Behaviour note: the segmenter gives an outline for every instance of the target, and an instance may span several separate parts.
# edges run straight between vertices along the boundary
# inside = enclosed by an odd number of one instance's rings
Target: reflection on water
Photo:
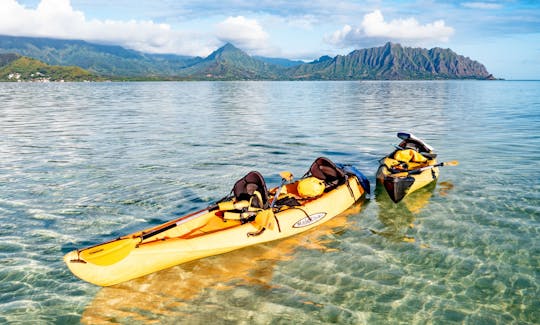
[[[407,229],[415,227],[414,223],[417,214],[419,214],[422,208],[428,204],[431,197],[436,186],[436,182],[433,182],[422,188],[412,193],[397,204],[391,200],[383,185],[377,182],[375,193],[375,198],[378,205],[379,217],[380,222],[385,226],[384,230],[374,231],[375,234],[381,235],[394,240],[400,240],[408,242],[415,242],[415,238],[407,235]]]
[[[447,196],[453,187],[452,181],[446,181],[438,183],[435,181],[405,197],[402,201],[395,203],[390,198],[383,185],[377,182],[375,193],[375,199],[378,205],[378,217],[380,221],[384,226],[384,230],[370,230],[375,234],[382,236],[391,240],[408,242],[412,243],[416,242],[416,238],[409,234],[409,230],[420,227],[421,220],[416,220],[422,209],[428,205],[430,200],[437,188],[438,195],[443,196]],[[428,243],[420,243],[421,247],[428,247]]]

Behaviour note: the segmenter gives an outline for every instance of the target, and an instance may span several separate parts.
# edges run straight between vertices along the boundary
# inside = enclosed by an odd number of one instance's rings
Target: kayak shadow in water
[[[332,236],[345,231],[348,226],[349,216],[360,213],[363,205],[361,201],[346,211],[325,223],[303,234],[277,241],[248,247],[220,255],[213,256],[190,262],[113,286],[101,288],[82,314],[81,324],[100,324],[134,322],[165,322],[181,319],[192,313],[191,309],[200,304],[209,304],[216,308],[208,297],[216,295],[216,291],[231,291],[239,286],[254,287],[261,291],[272,290],[280,285],[273,283],[274,273],[280,263],[294,259],[299,249],[319,250],[323,253],[334,251]],[[200,299],[209,300],[201,303]]]
[[[407,234],[416,227],[415,222],[416,218],[427,205],[432,197],[436,192],[435,189],[438,188],[438,195],[445,196],[453,188],[453,184],[449,182],[433,182],[407,196],[397,204],[393,202],[386,191],[383,185],[377,182],[375,193],[375,199],[378,205],[378,217],[380,221],[384,226],[384,230],[371,230],[372,233],[383,236],[393,241],[407,242],[412,243],[416,242],[415,237]]]

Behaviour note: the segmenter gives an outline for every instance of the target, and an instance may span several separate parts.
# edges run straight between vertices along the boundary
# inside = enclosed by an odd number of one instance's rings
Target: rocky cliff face
[[[356,50],[345,56],[337,56],[330,60],[318,60],[313,63],[296,67],[290,74],[290,78],[301,79],[327,79],[331,80],[344,79],[372,79],[395,80],[420,79],[487,79],[491,76],[484,66],[478,62],[457,54],[449,49],[434,48],[429,50],[420,48],[403,47],[399,44],[388,43],[381,47]]]

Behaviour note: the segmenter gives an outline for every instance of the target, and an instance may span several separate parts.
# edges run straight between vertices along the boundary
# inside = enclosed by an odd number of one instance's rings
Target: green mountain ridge
[[[493,79],[493,77],[481,63],[457,54],[449,49],[435,48],[429,49],[404,47],[399,44],[387,43],[383,46],[353,51],[346,55],[339,55],[334,57],[322,56],[316,60],[308,63],[276,58],[266,58],[251,56],[229,43],[216,50],[205,58],[184,56],[169,54],[149,54],[123,48],[119,46],[94,44],[83,41],[7,36],[0,36],[0,53],[16,53],[37,59],[52,65],[78,66],[94,74],[113,79],[160,80],[403,80],[426,79]]]
[[[310,64],[295,67],[291,74],[291,78],[314,80],[326,79],[331,80],[402,80],[427,79],[488,79],[493,78],[483,65],[468,58],[459,55],[449,49],[434,48],[429,50],[420,48],[403,47],[399,44],[386,43],[385,46],[354,51],[345,56],[339,55],[333,58],[327,57],[322,57]]]
[[[203,58],[161,54],[148,54],[113,45],[101,45],[79,40],[65,40],[46,38],[0,36],[0,53],[15,53],[37,59],[51,65],[72,66],[78,66],[93,73],[103,76],[118,76],[127,77],[144,76],[148,77],[157,76],[171,76],[178,70],[201,60]]]
[[[228,43],[212,53],[206,58],[199,62],[185,69],[179,71],[179,75],[193,79],[226,80],[277,80],[284,73],[285,68],[256,59],[229,43]]]
[[[79,67],[73,66],[52,66],[35,59],[15,54],[9,53],[7,54],[0,54],[0,81],[37,81],[41,82],[58,81],[101,81],[105,79],[95,75]]]

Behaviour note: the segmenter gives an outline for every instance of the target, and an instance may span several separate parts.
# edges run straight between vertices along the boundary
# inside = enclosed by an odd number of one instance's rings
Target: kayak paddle
[[[454,161],[442,162],[437,164],[424,167],[421,168],[408,171],[391,174],[388,176],[395,177],[405,177],[409,175],[419,174],[420,173],[426,170],[431,169],[436,167],[449,166],[456,166],[460,163],[456,160],[452,160]]]
[[[175,220],[166,223],[161,227],[153,231],[136,236],[124,238],[121,237],[117,239],[104,243],[89,247],[79,250],[79,258],[71,262],[88,262],[96,265],[105,266],[111,265],[120,261],[130,254],[131,251],[137,247],[137,245],[146,239],[173,228],[188,221],[198,217],[203,214],[207,213],[216,208],[213,206],[192,213]],[[282,178],[282,182],[276,193],[271,205],[272,208],[285,182],[292,180],[293,176],[291,172],[283,172],[279,174]]]
[[[209,208],[205,208],[182,217],[165,224],[161,227],[150,232],[144,233],[140,236],[121,238],[123,237],[104,243],[89,247],[79,250],[79,260],[72,260],[72,262],[83,262],[83,261],[102,266],[111,265],[120,261],[126,257],[140,243],[144,240],[191,220],[209,211]]]
[[[293,180],[293,174],[289,171],[283,171],[279,174],[282,179],[282,180],[279,187],[276,191],[276,193],[269,207],[271,215],[273,216],[276,222],[278,229],[279,232],[281,232],[281,228],[279,222],[279,221],[273,212],[273,209],[281,192],[282,188],[285,184],[285,183],[290,182]],[[263,227],[263,231],[264,229],[266,227]],[[268,218],[265,219],[268,220]]]
[[[105,266],[113,264],[123,259],[135,248],[137,244],[141,242],[141,237],[121,238],[95,246],[84,249],[79,252],[79,260],[72,260],[72,262],[80,262],[84,261],[101,266]]]
[[[282,189],[282,188],[286,182],[290,182],[293,178],[293,174],[291,172],[287,171],[284,171],[279,174],[282,179],[281,183],[277,190],[275,195],[270,205],[270,208],[273,208]]]

